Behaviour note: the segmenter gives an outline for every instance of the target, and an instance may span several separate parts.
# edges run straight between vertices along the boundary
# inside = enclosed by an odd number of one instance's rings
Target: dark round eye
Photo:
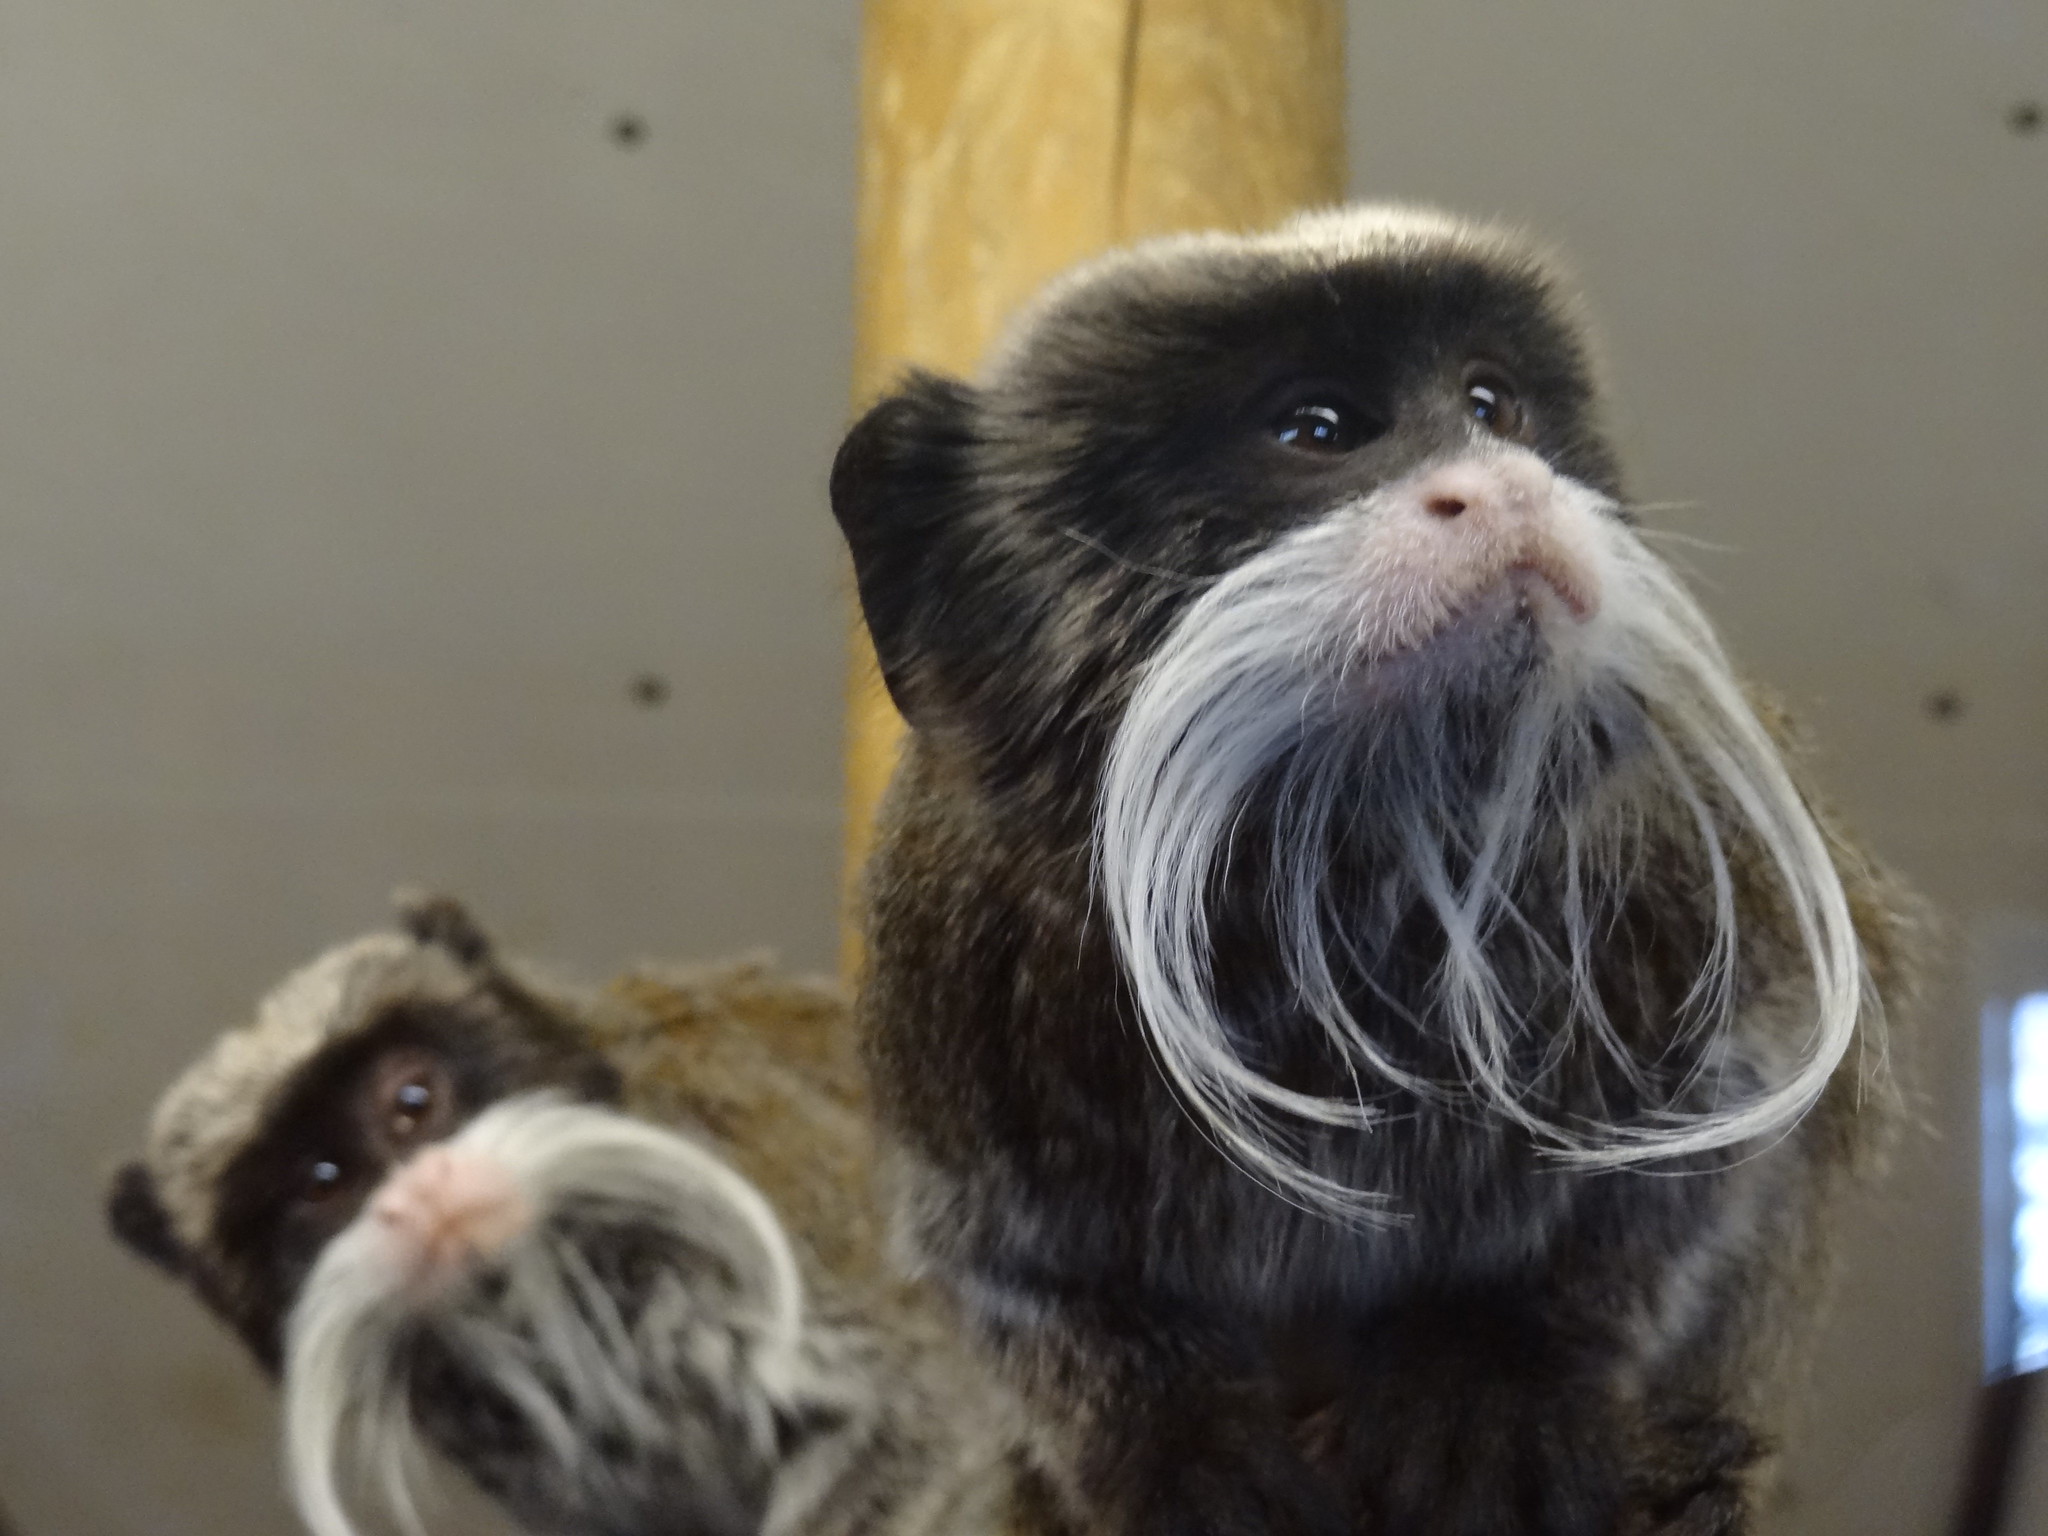
[[[392,1128],[402,1135],[416,1129],[434,1104],[434,1091],[426,1081],[416,1079],[400,1084],[393,1096]]]
[[[1467,373],[1464,384],[1464,396],[1466,413],[1497,437],[1512,437],[1519,433],[1523,423],[1523,413],[1518,394],[1504,376],[1490,369],[1474,369]]]
[[[324,1159],[315,1162],[308,1168],[305,1176],[302,1197],[312,1203],[326,1199],[338,1189],[342,1181],[342,1169],[338,1163]]]
[[[1269,430],[1278,442],[1301,451],[1320,454],[1342,454],[1357,448],[1372,435],[1361,416],[1345,402],[1327,398],[1314,398],[1287,407],[1271,424]]]

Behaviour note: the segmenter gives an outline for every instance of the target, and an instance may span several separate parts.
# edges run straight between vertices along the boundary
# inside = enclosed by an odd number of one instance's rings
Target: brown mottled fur
[[[818,1268],[844,1285],[874,1286],[883,1276],[880,1216],[873,1195],[874,1136],[846,998],[829,984],[783,977],[765,960],[743,959],[698,967],[658,966],[638,968],[609,983],[591,1026],[598,1047],[623,1076],[625,1108],[661,1123],[701,1128],[763,1193],[816,1260]]]
[[[109,1212],[123,1241],[186,1280],[239,1329],[265,1364],[281,1362],[280,1328],[311,1258],[283,1269],[237,1234],[277,1232],[234,1210],[250,1167],[263,1174],[303,1161],[293,1124],[341,1060],[396,1021],[464,1058],[487,1086],[467,1117],[501,1094],[545,1086],[600,1100],[708,1143],[759,1189],[786,1225],[806,1274],[814,1358],[829,1375],[819,1419],[790,1427],[785,1468],[768,1470],[774,1536],[1050,1536],[1061,1527],[1037,1480],[1022,1463],[1019,1426],[1006,1394],[967,1359],[941,1299],[894,1276],[884,1262],[872,1180],[872,1134],[844,996],[833,984],[785,977],[764,959],[639,967],[593,993],[560,986],[496,956],[465,912],[444,897],[406,906],[407,936],[375,935],[339,947],[277,989],[252,1025],[224,1037],[164,1096],[147,1156],[117,1179]],[[698,1522],[685,1484],[643,1513],[574,1489],[464,1386],[421,1377],[410,1401],[426,1435],[528,1528],[555,1536],[729,1530],[729,1502],[709,1527]],[[332,1233],[352,1218],[346,1207],[323,1217]]]

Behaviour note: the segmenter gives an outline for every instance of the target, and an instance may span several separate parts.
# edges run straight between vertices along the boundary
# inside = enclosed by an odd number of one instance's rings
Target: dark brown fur
[[[1655,1172],[1570,1173],[1517,1127],[1470,1104],[1388,1096],[1389,1118],[1370,1133],[1303,1135],[1301,1150],[1396,1202],[1395,1224],[1355,1227],[1283,1202],[1222,1155],[1175,1099],[1147,1051],[1094,884],[1089,840],[1106,747],[1143,665],[1195,592],[1347,493],[1364,494],[1465,439],[1448,387],[1471,355],[1509,367],[1531,407],[1525,443],[1559,472],[1618,498],[1621,488],[1572,310],[1541,262],[1498,232],[1464,228],[1325,259],[1279,241],[1172,244],[1072,280],[1036,310],[980,386],[918,375],[869,413],[843,446],[832,488],[884,676],[913,729],[883,814],[867,885],[868,964],[859,1002],[883,1120],[897,1145],[907,1231],[1037,1412],[1048,1469],[1101,1528],[1160,1536],[1603,1536],[1740,1532],[1822,1270],[1826,1215],[1885,1094],[1853,1054],[1807,1119],[1775,1146],[1696,1156]],[[1557,1113],[1638,1114],[1682,1106],[1697,1055],[1670,1037],[1706,931],[1702,869],[1654,824],[1640,881],[1617,911],[1596,980],[1633,1045],[1667,1057],[1642,1089],[1603,1073],[1597,1053],[1568,1054],[1550,1084]],[[1269,1074],[1308,1091],[1342,1091],[1344,1070],[1321,1051],[1272,962],[1256,812],[1245,819],[1217,905],[1219,987],[1258,1028],[1244,1048]],[[1413,913],[1389,937],[1377,975],[1350,977],[1353,1001],[1403,1063],[1441,1078],[1440,1046],[1376,999],[1400,999],[1422,1016],[1441,937]],[[1376,428],[1357,454],[1304,467],[1259,445],[1282,381],[1340,379]],[[1911,904],[1843,843],[1836,854],[1879,995],[1896,1017],[1910,1001]],[[1738,847],[1744,1019],[1755,1029],[1797,961],[1768,882]],[[1452,762],[1488,760],[1484,700],[1421,748]],[[1377,857],[1368,837],[1333,879],[1360,912]],[[1520,896],[1541,938],[1545,907],[1540,874]]]

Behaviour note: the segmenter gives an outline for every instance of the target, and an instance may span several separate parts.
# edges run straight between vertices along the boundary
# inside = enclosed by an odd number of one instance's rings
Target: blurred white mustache
[[[413,1536],[426,1536],[417,1494],[428,1458],[409,1395],[408,1344],[425,1328],[459,1365],[509,1403],[563,1477],[602,1485],[603,1469],[590,1464],[590,1446],[599,1440],[669,1458],[690,1453],[694,1425],[679,1420],[677,1383],[719,1407],[722,1431],[703,1453],[731,1459],[733,1421],[743,1425],[744,1451],[765,1466],[778,1457],[777,1416],[826,1401],[841,1407],[851,1386],[820,1364],[807,1340],[804,1289],[788,1237],[761,1193],[711,1152],[677,1135],[616,1112],[541,1095],[511,1099],[487,1109],[444,1145],[451,1154],[488,1159],[511,1177],[531,1215],[526,1227],[460,1275],[426,1286],[380,1228],[371,1205],[321,1255],[289,1319],[284,1380],[285,1440],[290,1487],[301,1516],[316,1536],[363,1536],[355,1506],[377,1506]],[[661,1272],[629,1317],[552,1217],[563,1213],[667,1237],[704,1259],[684,1272]]]

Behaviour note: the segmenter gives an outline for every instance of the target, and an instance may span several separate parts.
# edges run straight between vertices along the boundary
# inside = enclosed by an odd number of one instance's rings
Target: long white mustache
[[[564,1473],[581,1470],[589,1446],[607,1434],[628,1444],[671,1451],[690,1426],[677,1424],[664,1384],[696,1382],[746,1423],[748,1438],[764,1461],[776,1453],[776,1411],[808,1397],[812,1377],[803,1346],[805,1297],[786,1233],[759,1191],[717,1157],[683,1138],[617,1113],[535,1095],[494,1105],[448,1144],[493,1158],[511,1174],[536,1217],[531,1227],[489,1261],[498,1288],[480,1301],[471,1275],[426,1296],[410,1289],[369,1219],[359,1219],[327,1245],[289,1320],[284,1378],[286,1453],[291,1491],[314,1536],[361,1536],[354,1505],[376,1503],[413,1536],[425,1536],[417,1494],[429,1461],[410,1402],[405,1343],[416,1329],[427,1326],[476,1378],[497,1388]],[[626,1318],[572,1242],[549,1229],[547,1215],[568,1204],[664,1231],[720,1260],[730,1283],[694,1286],[665,1274],[633,1318]]]
[[[1215,583],[1189,607],[1147,667],[1110,747],[1094,831],[1097,877],[1144,1028],[1170,1083],[1213,1140],[1258,1179],[1311,1208],[1366,1221],[1390,1216],[1386,1191],[1357,1189],[1312,1167],[1295,1149],[1304,1130],[1370,1126],[1375,1096],[1456,1093],[1520,1126],[1564,1164],[1618,1168],[1753,1143],[1787,1130],[1814,1102],[1874,1007],[1846,896],[1823,833],[1742,691],[1699,604],[1590,489],[1559,478],[1555,509],[1594,558],[1604,601],[1522,681],[1479,803],[1429,749],[1433,688],[1406,689],[1388,721],[1361,716],[1355,693],[1373,689],[1373,667],[1429,663],[1420,655],[1370,661],[1387,618],[1369,572],[1379,497],[1344,507],[1280,540]],[[1539,846],[1560,858],[1561,950],[1545,947],[1567,1004],[1564,1034],[1604,1050],[1639,1084],[1653,1061],[1635,1058],[1607,1014],[1594,980],[1601,921],[1627,889],[1644,845],[1644,802],[1594,784],[1615,735],[1638,742],[1655,786],[1711,880],[1711,932],[1676,1028],[1696,1036],[1709,1089],[1750,1073],[1753,1086],[1707,1108],[1658,1108],[1630,1123],[1565,1123],[1543,1105],[1518,999],[1495,967],[1497,936],[1538,931],[1512,896]],[[1214,994],[1210,901],[1252,800],[1273,808],[1269,908],[1289,986],[1353,1074],[1357,1096],[1308,1095],[1272,1082],[1240,1056]],[[1740,925],[1729,858],[1736,839],[1760,855],[1799,942],[1812,990],[1806,1036],[1758,1059],[1735,1055]],[[1446,950],[1415,1021],[1451,1046],[1461,1082],[1419,1082],[1342,997],[1334,957],[1354,956],[1370,987],[1374,940],[1419,902],[1441,927]],[[1387,801],[1374,845],[1392,848],[1388,883],[1371,913],[1332,911],[1329,852],[1364,785]]]

